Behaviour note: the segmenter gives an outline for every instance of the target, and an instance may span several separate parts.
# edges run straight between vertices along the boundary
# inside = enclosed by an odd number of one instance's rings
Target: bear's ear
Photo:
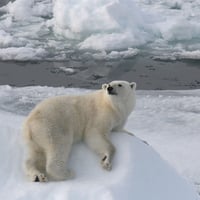
[[[109,84],[103,84],[102,87],[102,89],[107,89],[108,85]]]
[[[136,89],[136,83],[135,82],[131,82],[130,85],[130,86],[132,89]]]

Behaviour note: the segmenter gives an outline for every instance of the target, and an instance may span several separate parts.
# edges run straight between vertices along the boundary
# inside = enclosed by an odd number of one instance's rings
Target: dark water
[[[4,85],[6,84],[19,87],[24,86],[37,85],[73,87],[88,88],[97,88],[101,87],[101,84],[114,80],[124,80],[137,82],[137,88],[147,90],[151,89],[155,90],[176,89],[195,89],[200,88],[200,61],[187,61],[187,60],[168,62],[154,60],[147,56],[138,56],[132,59],[128,59],[109,61],[97,61],[93,60],[79,61],[74,60],[63,62],[20,62],[9,61],[7,62],[0,62],[0,85]],[[63,70],[64,67],[73,69],[74,70],[69,72]]]

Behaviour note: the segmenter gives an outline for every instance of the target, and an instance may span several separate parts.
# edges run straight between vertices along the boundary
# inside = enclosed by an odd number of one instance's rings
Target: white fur
[[[109,140],[109,133],[112,131],[122,130],[127,118],[132,111],[135,105],[135,94],[136,84],[123,81],[114,81],[110,83],[102,85],[102,89],[89,94],[74,96],[60,96],[47,99],[36,106],[31,112],[24,123],[23,130],[23,135],[28,148],[28,156],[25,165],[25,171],[30,180],[44,182],[48,180],[52,180],[56,181],[68,179],[73,177],[73,173],[66,168],[68,157],[73,143],[82,140],[94,151],[100,156],[102,167],[107,170],[111,170],[111,162],[115,149]],[[109,94],[108,87],[112,87],[115,95]]]

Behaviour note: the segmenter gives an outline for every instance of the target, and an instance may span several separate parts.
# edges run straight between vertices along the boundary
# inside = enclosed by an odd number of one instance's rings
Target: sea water
[[[140,54],[147,54],[156,59],[170,60],[183,59],[200,59],[200,1],[196,0],[116,0],[23,0],[17,0],[13,1],[5,0],[1,2],[0,13],[0,60],[69,60],[73,58],[78,60],[89,59],[107,60],[111,59],[130,58]]]

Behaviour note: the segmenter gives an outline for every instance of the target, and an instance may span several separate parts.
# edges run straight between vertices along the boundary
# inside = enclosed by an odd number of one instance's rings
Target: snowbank
[[[75,145],[70,158],[70,166],[76,173],[76,179],[67,181],[53,183],[31,183],[27,182],[22,171],[21,166],[23,158],[24,150],[21,140],[20,126],[24,118],[24,114],[28,113],[35,103],[48,96],[68,93],[87,92],[84,90],[42,87],[14,88],[6,86],[0,86],[0,125],[1,129],[0,152],[0,162],[1,168],[0,173],[1,177],[0,182],[0,199],[12,200],[17,199],[21,200],[26,199],[34,200],[39,199],[66,199],[79,200],[83,199],[114,200],[123,199],[127,200],[138,199],[169,200],[174,199],[179,200],[198,200],[197,195],[191,185],[178,175],[173,168],[168,165],[153,149],[142,142],[135,137],[121,133],[116,133],[112,134],[112,141],[117,148],[117,152],[113,162],[113,169],[110,173],[101,169],[98,158],[82,144]],[[142,111],[136,110],[135,114],[131,116],[128,126],[131,126],[130,131],[139,131],[136,123],[136,128],[130,125],[134,122],[132,117],[136,115],[136,117],[140,116]],[[141,93],[138,98],[143,101]]]
[[[0,49],[0,59],[3,60],[13,60],[26,61],[34,59],[35,60],[39,60],[46,55],[46,53],[44,49],[37,48],[39,49],[24,47],[9,47],[11,48]]]

